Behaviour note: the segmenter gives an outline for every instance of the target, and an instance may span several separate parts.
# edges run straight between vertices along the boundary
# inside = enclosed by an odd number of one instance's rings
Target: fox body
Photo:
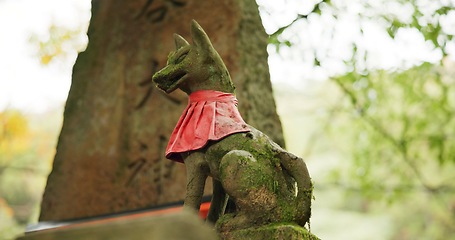
[[[306,165],[302,159],[286,151],[276,144],[267,136],[251,126],[247,125],[249,130],[230,134],[220,139],[210,140],[201,148],[178,153],[186,166],[188,179],[185,206],[197,210],[200,206],[206,179],[210,175],[213,180],[213,193],[210,210],[207,219],[215,223],[219,231],[223,232],[261,226],[273,223],[293,222],[303,226],[309,221],[311,212],[312,184]],[[158,87],[167,93],[180,89],[189,95],[195,92],[210,90],[233,94],[235,89],[227,69],[219,55],[213,47],[207,35],[197,22],[193,20],[191,30],[193,44],[189,44],[184,38],[179,35],[175,34],[176,51],[169,53],[167,65],[153,76],[153,80]],[[233,206],[226,208],[228,197]]]

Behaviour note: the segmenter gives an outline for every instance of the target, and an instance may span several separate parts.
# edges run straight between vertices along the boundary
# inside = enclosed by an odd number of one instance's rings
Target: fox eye
[[[183,61],[185,59],[189,52],[185,52],[179,56],[175,61],[175,63],[179,63]]]

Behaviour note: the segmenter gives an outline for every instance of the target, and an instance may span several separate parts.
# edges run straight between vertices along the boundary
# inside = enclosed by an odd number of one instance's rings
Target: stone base
[[[152,216],[143,216],[140,214],[132,216],[119,217],[118,219],[108,220],[101,220],[71,225],[54,229],[35,232],[26,234],[15,240],[169,240],[214,240],[218,238],[216,233],[212,228],[212,226],[205,223],[195,214],[191,212],[182,211],[182,212]]]
[[[265,226],[250,228],[229,232],[221,233],[221,239],[226,240],[244,240],[242,239],[257,240],[269,239],[278,240],[321,240],[303,227],[293,224],[272,224]]]

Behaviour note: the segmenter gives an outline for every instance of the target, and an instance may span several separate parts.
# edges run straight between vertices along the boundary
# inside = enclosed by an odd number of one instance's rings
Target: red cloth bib
[[[210,90],[200,90],[190,94],[188,105],[180,118],[171,136],[166,151],[166,158],[183,163],[180,153],[186,152],[203,148],[207,144],[209,140],[218,140],[234,133],[245,132],[251,131],[242,118],[237,108],[237,100],[233,94]]]

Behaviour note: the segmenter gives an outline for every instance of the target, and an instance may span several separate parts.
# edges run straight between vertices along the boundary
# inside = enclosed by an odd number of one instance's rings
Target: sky
[[[2,0],[0,4],[0,111],[7,109],[15,108],[28,112],[43,112],[51,108],[60,107],[65,101],[69,90],[72,66],[78,53],[74,50],[69,52],[68,56],[54,63],[45,66],[40,63],[37,55],[38,45],[31,42],[30,37],[34,35],[44,39],[49,36],[49,27],[52,23],[74,29],[87,22],[90,16],[90,1],[68,0],[63,1],[59,0]]]
[[[77,55],[76,49],[67,49],[67,55],[54,61],[47,65],[42,65],[37,56],[38,44],[30,40],[32,36],[37,36],[41,39],[49,38],[49,27],[53,24],[70,29],[85,28],[90,18],[90,0],[0,0],[0,112],[6,109],[17,108],[26,112],[42,112],[64,105],[70,86],[72,67]],[[350,0],[348,11],[337,19],[327,15],[310,17],[308,21],[297,22],[287,31],[282,34],[293,43],[293,47],[282,47],[278,54],[273,46],[268,47],[271,78],[273,83],[284,83],[296,87],[305,87],[313,81],[322,81],[332,75],[341,74],[349,69],[342,63],[352,55],[350,47],[354,41],[359,42],[359,48],[367,49],[371,57],[366,64],[370,68],[389,69],[403,64],[408,67],[423,61],[437,61],[440,57],[440,53],[433,50],[417,31],[409,30],[402,31],[396,36],[397,41],[392,41],[378,21],[365,21],[361,23],[356,18],[358,12],[363,10],[354,3],[361,0]],[[287,0],[283,1],[265,0],[257,0],[261,7],[261,15],[266,32],[270,34],[293,20],[298,13],[308,13],[316,1]],[[322,53],[327,55],[322,67],[314,67],[312,57]],[[455,12],[447,25],[455,32]],[[365,31],[362,36],[357,29],[359,24],[363,24]],[[334,39],[328,36],[330,27],[335,29]],[[405,17],[410,13],[404,7],[399,14]],[[86,44],[87,40],[84,34],[81,41]],[[317,54],[313,49],[318,49]]]

